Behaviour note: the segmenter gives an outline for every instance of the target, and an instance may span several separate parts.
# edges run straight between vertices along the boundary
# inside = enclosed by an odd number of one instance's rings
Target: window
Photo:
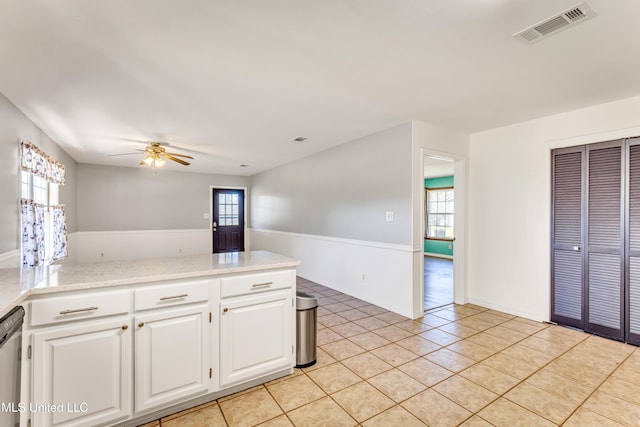
[[[52,159],[34,145],[27,142],[22,142],[21,175],[21,227],[22,249],[22,264],[25,267],[29,266],[48,265],[67,256],[66,238],[66,222],[64,210],[64,206],[59,204],[59,185],[64,185],[64,166]]]
[[[426,224],[425,228],[426,232],[426,238],[431,239],[453,240],[454,236],[454,188],[440,188],[436,189],[426,189]]]
[[[41,218],[43,222],[44,239],[42,244],[44,251],[44,264],[46,265],[51,263],[57,259],[54,255],[54,240],[55,231],[54,222],[55,208],[59,201],[59,185],[49,182],[44,178],[33,174],[27,171],[22,171],[22,199],[27,200],[31,200],[39,214],[35,218]]]

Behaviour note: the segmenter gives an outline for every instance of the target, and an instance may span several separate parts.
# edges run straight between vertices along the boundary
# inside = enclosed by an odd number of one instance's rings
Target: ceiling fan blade
[[[173,156],[167,153],[160,153],[161,156],[168,159],[176,162],[186,166],[191,164],[187,162]]]
[[[120,156],[127,155],[140,154],[137,152],[133,152],[131,153],[124,153],[114,154],[108,155],[109,157]]]
[[[190,159],[195,159],[191,156],[182,154],[166,152],[165,154],[177,157],[182,157]]]

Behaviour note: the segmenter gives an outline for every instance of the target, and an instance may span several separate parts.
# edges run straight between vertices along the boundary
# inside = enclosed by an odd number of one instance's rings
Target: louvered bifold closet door
[[[585,330],[607,337],[620,340],[624,339],[623,317],[624,297],[623,287],[624,217],[623,193],[624,187],[624,141],[614,141],[587,147],[587,195],[586,284],[586,321]]]
[[[626,339],[629,343],[640,345],[640,138],[635,138],[629,142],[628,151],[628,207],[627,238],[627,284],[626,288],[627,294],[627,335]]]
[[[583,328],[583,271],[582,237],[584,161],[584,147],[555,150],[552,159],[552,247],[552,283],[551,320],[558,323]]]

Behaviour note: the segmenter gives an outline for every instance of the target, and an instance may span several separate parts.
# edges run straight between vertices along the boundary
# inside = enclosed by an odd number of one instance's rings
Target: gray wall
[[[201,229],[209,227],[209,220],[203,218],[203,213],[210,213],[209,200],[210,185],[223,186],[249,187],[249,177],[171,171],[162,169],[155,173],[149,168],[134,168],[79,164],[77,173],[78,179],[78,231],[105,231],[179,229]]]
[[[407,245],[411,245],[412,133],[411,123],[407,123],[330,149],[280,167],[253,176],[251,182],[251,198],[250,223],[253,228]],[[394,211],[394,222],[385,222],[385,211]]]
[[[69,233],[75,232],[77,228],[76,203],[76,162],[50,138],[8,100],[4,95],[0,94],[0,254],[21,248],[19,234],[20,221],[19,210],[20,188],[19,143],[21,139],[31,141],[53,158],[65,165],[66,171],[66,185],[60,188],[60,202],[66,205],[66,211]]]

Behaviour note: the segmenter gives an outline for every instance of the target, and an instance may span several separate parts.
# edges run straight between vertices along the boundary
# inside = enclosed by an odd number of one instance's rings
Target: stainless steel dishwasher
[[[20,409],[20,383],[22,336],[22,327],[25,310],[20,306],[14,308],[6,315],[0,319],[0,426],[19,427]]]

